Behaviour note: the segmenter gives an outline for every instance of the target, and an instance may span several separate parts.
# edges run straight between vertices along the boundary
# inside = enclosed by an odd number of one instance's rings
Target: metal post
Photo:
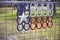
[[[56,13],[56,5],[54,3],[53,7],[54,5],[53,12],[54,12],[53,15],[57,14]],[[52,0],[50,1],[55,2],[57,0]]]

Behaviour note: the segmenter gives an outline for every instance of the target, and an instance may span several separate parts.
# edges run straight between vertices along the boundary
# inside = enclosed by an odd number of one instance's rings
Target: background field
[[[30,30],[26,31],[24,30],[20,32],[17,31],[16,26],[17,25],[16,22],[16,10],[14,10],[14,9],[10,7],[11,8],[6,7],[4,8],[0,8],[0,40],[4,40],[11,39],[15,40],[13,39],[18,40],[60,40],[59,35],[60,37],[60,9],[55,11],[57,12],[56,13],[53,17],[53,26],[54,27],[50,28],[42,29],[44,28],[40,29]],[[28,12],[27,11],[27,13],[28,13]]]

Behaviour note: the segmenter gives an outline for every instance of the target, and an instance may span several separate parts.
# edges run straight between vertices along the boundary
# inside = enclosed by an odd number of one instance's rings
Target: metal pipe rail
[[[24,3],[49,3],[60,4],[60,2],[44,2],[32,1],[0,1],[0,4],[13,4]]]

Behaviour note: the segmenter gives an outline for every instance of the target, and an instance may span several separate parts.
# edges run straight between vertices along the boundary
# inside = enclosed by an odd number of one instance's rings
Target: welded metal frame
[[[30,24],[31,21],[30,21],[31,16],[30,16],[30,4],[32,4],[32,3],[41,3],[44,4],[45,3],[45,4],[52,3],[52,4],[60,4],[60,2],[37,2],[37,1],[34,1],[34,2],[31,1],[0,1],[0,4],[14,4],[15,5],[15,4],[20,4],[20,3],[23,3],[24,4],[25,3],[25,4],[29,4],[28,8],[29,8],[28,11],[29,11],[29,17],[28,18],[29,18],[29,22],[27,23],[25,21],[22,22],[22,24],[21,24],[23,28],[20,30],[18,29],[18,27],[20,24],[18,23],[18,20],[19,19],[17,15],[17,20],[16,21],[17,21],[17,29],[18,31],[22,31],[24,29],[24,30],[29,30],[30,27],[32,26]],[[25,24],[28,24],[29,25],[29,28],[27,29],[25,28]],[[47,19],[49,22],[53,22],[50,20],[48,19],[48,16]],[[34,21],[35,25],[37,25]],[[36,18],[35,18],[35,21],[36,21]],[[34,30],[35,28],[31,30]],[[38,28],[39,30],[40,28]],[[24,22],[24,25],[23,25]],[[24,10],[25,11],[25,10]],[[52,15],[53,16],[53,15]],[[40,22],[41,23],[41,22]],[[52,23],[53,24],[53,23]],[[41,24],[42,25],[42,24]],[[47,24],[48,25],[48,24]],[[51,27],[50,27],[51,28]]]

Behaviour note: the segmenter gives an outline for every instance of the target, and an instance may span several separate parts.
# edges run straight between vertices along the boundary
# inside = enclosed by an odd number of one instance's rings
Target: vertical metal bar
[[[57,14],[56,13],[56,5],[54,3],[53,7],[54,5],[53,11],[53,15]],[[55,2],[57,0],[52,0],[50,1]]]

